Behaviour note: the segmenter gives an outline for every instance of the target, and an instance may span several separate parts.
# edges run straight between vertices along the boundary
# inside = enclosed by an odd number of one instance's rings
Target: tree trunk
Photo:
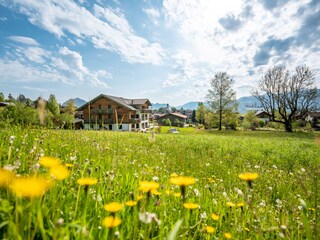
[[[220,108],[219,117],[219,130],[222,130],[222,111]]]
[[[285,130],[288,132],[293,132],[292,126],[292,122],[290,121],[286,121],[285,124]]]

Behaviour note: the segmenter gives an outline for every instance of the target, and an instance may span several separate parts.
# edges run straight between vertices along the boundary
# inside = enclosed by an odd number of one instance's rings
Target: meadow
[[[256,132],[244,131],[200,131],[189,128],[181,130],[180,134],[167,134],[164,128],[160,134],[101,131],[75,131],[12,128],[0,131],[0,239],[7,239],[319,239],[320,233],[319,213],[320,161],[320,138],[314,133]]]

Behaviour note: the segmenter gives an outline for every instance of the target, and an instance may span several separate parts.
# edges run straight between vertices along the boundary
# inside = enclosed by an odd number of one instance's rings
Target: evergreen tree
[[[51,112],[54,116],[58,116],[60,113],[60,108],[58,103],[54,94],[50,94],[49,98],[46,105],[46,109]]]

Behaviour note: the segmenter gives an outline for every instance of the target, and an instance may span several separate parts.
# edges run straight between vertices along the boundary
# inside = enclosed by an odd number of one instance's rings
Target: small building
[[[320,112],[309,112],[306,114],[305,121],[312,123],[320,123]]]
[[[130,99],[101,94],[77,109],[78,113],[82,111],[82,117],[84,121],[84,129],[93,129],[97,130],[101,129],[112,130],[135,131],[144,131],[149,128],[149,124],[150,115],[152,111],[150,108],[151,104],[148,99]]]
[[[272,115],[265,111],[259,111],[255,114],[260,120],[264,120],[262,121],[266,122],[270,121],[270,118]]]
[[[169,119],[172,126],[177,126],[184,127],[186,123],[187,117],[188,116],[178,113],[166,113],[161,115],[156,119],[158,123],[158,125],[166,125],[165,122]]]
[[[15,104],[16,103],[10,102],[0,102],[0,107],[14,106]]]

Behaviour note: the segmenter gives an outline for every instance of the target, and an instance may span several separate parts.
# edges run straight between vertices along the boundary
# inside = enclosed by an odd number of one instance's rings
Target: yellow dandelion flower
[[[224,233],[224,237],[228,239],[231,239],[232,237],[233,236],[229,233]]]
[[[70,163],[66,163],[65,167],[66,165],[66,167],[70,167],[70,168],[74,166],[74,165]]]
[[[248,181],[252,181],[258,178],[258,174],[256,173],[241,173],[243,174],[239,174],[239,178],[241,179],[250,182]]]
[[[4,187],[9,185],[14,178],[14,174],[10,171],[4,169],[0,169],[0,187]]]
[[[174,192],[171,190],[166,190],[166,194],[168,195],[170,195]]]
[[[246,227],[244,229],[249,232],[250,232],[250,229]]]
[[[219,216],[214,213],[212,213],[211,218],[216,221],[220,220],[219,219]]]
[[[61,165],[57,165],[59,166],[52,167],[50,170],[50,174],[54,176],[57,180],[62,180],[68,178],[70,174],[66,167],[65,167]]]
[[[139,201],[143,199],[144,197],[142,195],[138,195],[137,197],[137,201]]]
[[[120,221],[122,220],[118,218],[113,216],[109,216],[109,217],[104,218],[102,222],[102,223],[105,227],[110,228],[116,227],[120,225],[122,221]]]
[[[244,202],[240,202],[235,205],[238,207],[242,207],[246,204]]]
[[[178,177],[178,174],[174,173],[173,172],[170,176],[171,178]]]
[[[81,178],[77,180],[77,183],[80,185],[85,186],[89,186],[97,184],[98,181],[97,178]]]
[[[41,158],[40,156],[39,164],[42,166],[49,168],[54,167],[60,165],[61,165],[61,160],[58,158],[46,156],[42,156]]]
[[[181,192],[177,192],[173,193],[173,196],[176,197],[181,197]]]
[[[112,202],[104,205],[104,209],[109,212],[113,212],[113,213],[118,211],[122,209],[123,207],[121,203],[117,202]]]
[[[29,198],[40,197],[44,195],[47,190],[51,187],[52,183],[47,179],[43,177],[37,177],[33,176],[31,177],[23,177],[15,178],[11,184],[10,189],[16,196],[21,197],[25,197]]]
[[[152,194],[157,196],[161,195],[161,191],[160,193],[159,191],[155,189],[151,191]]]
[[[231,202],[227,202],[227,206],[232,207],[236,207],[236,204]]]
[[[125,202],[125,204],[126,206],[133,207],[137,205],[137,201],[131,201],[133,200]]]
[[[191,177],[182,176],[178,176],[176,177],[170,178],[170,183],[175,184],[173,185],[177,185],[181,187],[184,187],[192,185],[196,182],[195,178]]]
[[[215,228],[211,226],[206,226],[206,232],[209,233],[214,233],[215,232]]]
[[[152,181],[140,181],[140,185],[139,190],[140,190],[144,192],[150,192],[150,191],[158,189],[160,186],[160,184],[156,182]]]
[[[199,208],[199,205],[195,203],[184,203],[183,206],[187,209],[192,209],[190,210],[194,209]]]

